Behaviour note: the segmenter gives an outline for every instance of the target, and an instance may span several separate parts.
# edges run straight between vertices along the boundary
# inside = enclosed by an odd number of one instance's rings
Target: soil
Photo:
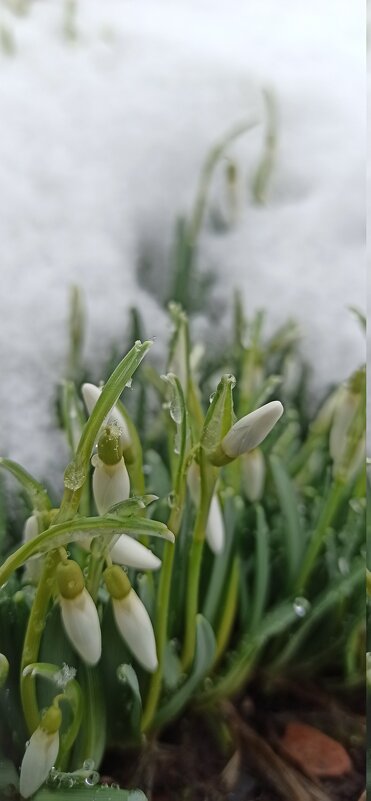
[[[365,732],[364,699],[361,694],[354,693],[348,698],[334,698],[313,687],[292,686],[282,683],[264,694],[259,688],[253,688],[250,695],[233,704],[228,702],[212,713],[195,711],[184,716],[177,724],[163,732],[159,740],[148,744],[148,748],[141,753],[110,750],[101,769],[102,782],[114,782],[123,787],[141,787],[147,794],[149,801],[364,801],[363,793],[365,784]],[[292,724],[304,724],[309,730],[321,732],[336,741],[329,753],[336,753],[336,742],[345,748],[345,759],[335,761],[329,769],[331,776],[321,775],[323,768],[323,754],[319,756],[319,768],[316,776],[315,759],[311,754],[311,768],[293,759],[287,749],[287,734]]]

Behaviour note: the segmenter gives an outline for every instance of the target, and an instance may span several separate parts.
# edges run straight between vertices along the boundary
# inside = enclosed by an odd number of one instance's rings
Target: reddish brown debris
[[[319,778],[324,777],[338,777],[350,772],[353,766],[348,753],[340,743],[312,726],[298,722],[289,722],[286,727],[284,735],[280,740],[280,749],[307,775]]]

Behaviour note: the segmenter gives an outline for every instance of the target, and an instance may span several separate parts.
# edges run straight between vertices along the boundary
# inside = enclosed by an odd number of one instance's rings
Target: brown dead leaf
[[[281,751],[307,775],[319,778],[324,777],[339,777],[351,771],[352,767],[351,759],[342,744],[312,726],[299,722],[289,722],[286,727],[284,735],[279,742]]]

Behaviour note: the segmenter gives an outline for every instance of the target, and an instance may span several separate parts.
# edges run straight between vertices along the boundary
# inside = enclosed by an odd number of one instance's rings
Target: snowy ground
[[[212,143],[241,118],[262,120],[261,87],[268,84],[275,89],[279,110],[279,150],[267,205],[261,208],[244,201],[235,230],[222,237],[206,231],[202,241],[202,262],[219,273],[219,292],[225,296],[239,285],[250,310],[262,305],[268,308],[272,325],[293,314],[300,319],[304,332],[303,351],[314,363],[314,385],[318,391],[332,381],[345,378],[364,356],[363,339],[346,306],[365,306],[365,209],[364,10],[360,0],[311,0],[81,0],[77,7],[77,40],[71,41],[64,31],[65,3],[35,0],[24,17],[15,15],[6,0],[0,0],[0,37],[15,44],[14,54],[0,53],[0,187],[1,294],[0,299],[1,368],[0,403],[0,451],[22,462],[36,474],[53,476],[67,456],[61,439],[53,431],[52,396],[64,369],[68,286],[72,281],[84,287],[89,318],[86,356],[98,380],[109,342],[118,341],[125,328],[125,310],[135,302],[145,310],[148,332],[163,341],[167,318],[137,280],[136,265],[143,248],[151,251],[161,275],[165,269],[174,218],[191,203],[203,157]],[[250,176],[261,147],[262,125],[231,150],[245,176]]]

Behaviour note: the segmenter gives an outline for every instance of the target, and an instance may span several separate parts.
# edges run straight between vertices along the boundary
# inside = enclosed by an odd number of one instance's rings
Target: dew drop
[[[92,771],[94,770],[95,764],[94,760],[89,758],[85,760],[83,764],[83,770]]]
[[[293,606],[295,613],[299,618],[304,618],[310,609],[310,602],[304,597],[296,597],[294,601]]]
[[[215,391],[211,393],[209,397],[209,403],[211,404],[213,401],[216,393]]]
[[[97,771],[93,771],[89,776],[85,778],[85,784],[88,786],[92,786],[96,785],[99,781],[100,777],[98,772]]]
[[[133,380],[131,377],[126,384],[125,387],[131,389],[132,387]]]

